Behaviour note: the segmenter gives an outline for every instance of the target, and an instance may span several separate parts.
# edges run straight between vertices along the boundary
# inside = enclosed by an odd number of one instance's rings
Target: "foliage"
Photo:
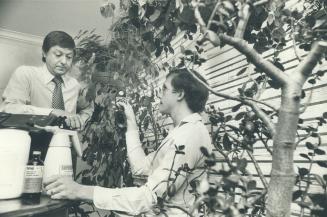
[[[154,91],[152,87],[148,85],[148,78],[158,76],[158,72],[154,66],[148,62],[151,60],[144,54],[144,51],[134,42],[138,40],[137,35],[124,34],[123,28],[128,28],[123,23],[121,27],[115,26],[116,37],[108,44],[102,43],[102,37],[89,30],[81,31],[75,38],[77,42],[76,56],[74,60],[80,74],[81,83],[87,85],[86,96],[86,100],[93,100],[95,107],[93,114],[82,133],[82,143],[86,148],[83,153],[82,160],[86,162],[89,167],[82,170],[76,177],[82,184],[109,187],[133,186],[133,180],[126,154],[125,134],[126,128],[126,120],[123,111],[116,106],[120,91],[124,91],[127,99],[133,99],[130,101],[136,114],[139,128],[141,132],[140,138],[143,143],[145,149],[152,148],[157,145],[160,138],[159,132],[154,113],[156,113],[155,109],[152,104],[157,96],[158,93]],[[85,216],[92,212],[80,208],[75,208],[75,212]],[[155,135],[155,141],[149,141],[145,136],[150,133]],[[146,69],[147,74],[143,74]]]
[[[232,114],[210,105],[207,110],[212,131],[212,141],[220,155],[201,149],[206,161],[207,179],[189,183],[197,200],[194,209],[188,212],[191,216],[193,210],[198,209],[206,215],[214,215],[219,213],[225,216],[259,216],[266,213],[266,199],[271,183],[267,182],[261,171],[260,167],[253,155],[253,150],[258,141],[262,142],[270,154],[274,155],[271,143],[275,149],[278,142],[274,136],[284,130],[276,128],[276,124],[284,121],[279,118],[282,112],[283,103],[280,109],[259,100],[262,94],[269,87],[280,91],[284,94],[294,87],[292,82],[285,81],[284,66],[278,55],[290,40],[293,44],[293,50],[299,61],[307,61],[307,69],[300,64],[298,70],[303,72],[303,80],[313,85],[324,77],[325,71],[321,70],[314,73],[310,72],[316,64],[323,64],[322,59],[327,57],[326,50],[318,51],[317,57],[310,61],[299,55],[298,50],[309,52],[315,50],[317,42],[326,40],[326,3],[318,0],[303,0],[300,8],[286,6],[285,1],[203,0],[177,0],[157,1],[148,0],[144,1],[122,1],[120,6],[123,16],[112,28],[113,40],[107,45],[100,44],[97,36],[92,33],[83,32],[76,38],[82,38],[77,55],[79,68],[89,80],[95,83],[89,91],[90,98],[95,98],[96,110],[92,120],[86,128],[83,141],[89,145],[84,154],[84,158],[92,168],[82,172],[84,183],[96,184],[109,187],[120,186],[122,176],[127,186],[132,182],[125,179],[130,175],[126,158],[126,151],[124,145],[123,129],[113,123],[115,94],[122,89],[126,89],[127,95],[134,100],[133,104],[138,116],[141,138],[147,143],[143,138],[150,122],[155,136],[154,143],[160,141],[158,125],[154,119],[153,104],[156,94],[153,88],[147,90],[148,78],[156,78],[159,70],[176,66],[165,63],[156,66],[151,60],[152,53],[158,57],[163,53],[175,53],[171,43],[177,33],[183,34],[184,38],[196,41],[195,50],[181,48],[180,66],[191,68],[199,66],[207,60],[201,56],[208,42],[216,47],[222,47],[228,44],[241,52],[254,67],[242,68],[236,75],[240,77],[249,78],[238,90],[238,96],[227,96],[208,88],[213,94],[238,102],[231,108]],[[293,201],[301,206],[302,215],[305,209],[311,210],[311,216],[326,216],[326,175],[313,174],[309,171],[314,163],[326,168],[326,161],[315,161],[314,156],[326,154],[320,147],[321,141],[318,128],[326,123],[326,114],[316,120],[316,126],[305,124],[298,116],[290,120],[295,124],[295,130],[287,133],[294,134],[294,138],[287,138],[294,147],[305,141],[309,152],[299,154],[310,163],[310,168],[299,168],[295,184],[298,189],[293,194]],[[168,200],[174,193],[174,183],[167,180],[167,195],[159,200],[158,211],[163,212]],[[249,162],[254,164],[263,187],[260,189],[247,170]],[[299,105],[300,100],[306,99],[306,94],[301,87],[296,89],[292,103]],[[315,181],[323,189],[323,193],[309,193],[308,189]],[[270,49],[274,52],[269,61],[265,61],[260,54]],[[229,167],[217,170],[215,166],[223,160]],[[176,147],[176,154],[181,154],[182,148]],[[113,178],[113,183],[108,181],[114,173],[118,178]],[[191,172],[188,167],[182,167],[183,172]],[[304,102],[304,110],[295,112],[303,112],[309,102]],[[308,142],[316,138],[318,143]],[[122,168],[116,174],[117,168]],[[249,159],[243,156],[248,155]]]

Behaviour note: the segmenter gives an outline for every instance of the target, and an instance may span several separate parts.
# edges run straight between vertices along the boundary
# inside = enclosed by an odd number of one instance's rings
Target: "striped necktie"
[[[52,81],[55,83],[55,86],[52,98],[52,108],[56,109],[65,110],[64,102],[63,98],[62,89],[62,85],[63,81],[61,77],[59,76],[55,77],[54,77]]]

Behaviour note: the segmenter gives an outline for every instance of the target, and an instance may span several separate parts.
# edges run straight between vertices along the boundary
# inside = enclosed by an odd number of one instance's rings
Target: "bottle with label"
[[[41,152],[39,151],[33,151],[32,157],[29,161],[26,167],[25,172],[25,179],[23,192],[22,196],[22,200],[23,204],[36,204],[40,203],[40,198],[42,189],[43,167],[43,163],[40,157],[41,157]]]

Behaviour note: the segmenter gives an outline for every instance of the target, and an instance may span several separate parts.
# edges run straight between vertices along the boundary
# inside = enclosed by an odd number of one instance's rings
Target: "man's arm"
[[[31,89],[30,85],[31,85],[29,72],[30,68],[23,66],[17,68],[11,77],[5,90],[4,91],[3,96],[2,111],[10,113],[21,114],[30,114],[49,115],[53,109],[46,108],[42,108],[30,105],[30,93]]]
[[[202,143],[204,145],[210,142],[210,136],[208,141],[202,141],[204,137],[200,137],[194,132],[199,132],[196,128],[194,131],[189,131],[185,134],[181,133],[177,139],[175,144],[181,145],[185,145],[184,154],[176,154],[176,147],[173,145],[161,150],[165,153],[162,158],[158,159],[159,165],[149,177],[147,183],[140,187],[111,188],[82,186],[74,182],[71,178],[67,179],[68,183],[64,184],[59,178],[44,182],[46,186],[47,193],[54,199],[75,199],[92,200],[95,206],[102,209],[127,212],[134,215],[141,214],[139,213],[150,211],[157,202],[157,197],[162,197],[167,189],[167,183],[170,175],[173,179],[175,176],[175,172],[170,171],[178,171],[178,168],[186,164],[191,168],[197,167],[200,159],[202,159],[202,155],[199,149]],[[174,183],[176,187],[177,191],[184,191],[183,186],[187,187],[186,182],[187,178],[191,174],[181,171]],[[71,187],[64,187],[66,186],[73,186]],[[92,194],[92,199],[90,198]]]
[[[128,187],[119,189],[118,187],[114,189],[95,186],[88,186],[79,184],[73,181],[71,177],[63,176],[53,176],[43,182],[45,186],[45,190],[48,195],[53,199],[61,199],[80,200],[93,202],[98,208],[103,209],[126,212],[135,215],[148,211],[157,203],[155,194],[152,193],[150,189],[145,186],[139,187]]]

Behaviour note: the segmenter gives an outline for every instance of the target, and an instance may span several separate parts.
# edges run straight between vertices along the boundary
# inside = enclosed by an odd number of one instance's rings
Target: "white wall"
[[[6,86],[11,75],[16,68],[21,65],[42,65],[41,54],[42,38],[37,36],[30,35],[12,31],[0,28],[0,96],[2,96],[3,91]],[[0,98],[0,103],[2,100]]]

